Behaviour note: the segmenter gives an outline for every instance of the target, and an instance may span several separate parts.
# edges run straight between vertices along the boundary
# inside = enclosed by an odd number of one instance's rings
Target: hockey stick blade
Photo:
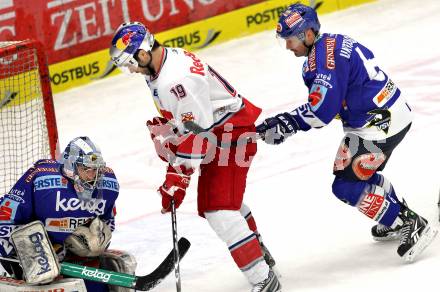
[[[146,291],[150,290],[156,286],[169,274],[173,271],[176,261],[174,254],[174,250],[172,250],[160,265],[151,273],[145,276],[137,276],[133,288],[137,290]],[[185,255],[190,248],[191,244],[186,238],[182,237],[178,240],[179,257],[180,261]]]
[[[156,286],[169,274],[173,271],[176,260],[174,254],[174,248],[159,266],[150,274],[143,276],[139,276],[128,274],[115,272],[103,269],[96,268],[79,265],[67,262],[60,263],[61,267],[61,274],[70,277],[83,279],[95,282],[99,282],[111,285],[139,290],[140,291],[148,291]],[[179,252],[179,259],[182,259],[189,249],[191,244],[186,238],[182,237],[178,242]],[[0,257],[1,260],[20,263],[19,259],[12,258]]]

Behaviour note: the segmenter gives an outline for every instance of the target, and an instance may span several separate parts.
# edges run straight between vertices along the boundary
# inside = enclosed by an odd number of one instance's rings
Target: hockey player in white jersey
[[[257,150],[254,124],[262,110],[244,98],[216,71],[192,53],[179,48],[165,48],[159,44],[145,26],[137,22],[123,23],[116,31],[111,44],[110,52],[113,63],[124,71],[143,74],[150,90],[156,106],[162,115],[147,122],[154,143],[159,156],[168,163],[165,181],[158,191],[162,196],[162,213],[170,211],[171,198],[174,198],[176,208],[180,206],[185,195],[191,176],[197,168],[201,169],[198,184],[198,214],[207,219],[211,227],[227,245],[234,260],[253,287],[252,291],[280,291],[281,286],[271,267],[275,262],[263,244],[250,210],[243,202],[247,174],[253,157]],[[204,131],[199,135],[188,130],[187,123],[192,123]]]

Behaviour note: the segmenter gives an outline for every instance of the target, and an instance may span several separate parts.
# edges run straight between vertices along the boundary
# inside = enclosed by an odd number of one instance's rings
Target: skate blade
[[[394,241],[400,239],[400,232],[395,232],[385,237],[374,237],[373,235],[373,239],[376,241],[382,242],[387,241]]]
[[[409,263],[414,261],[432,242],[438,234],[438,230],[434,228],[429,224],[428,224],[423,232],[423,233],[417,243],[403,255],[404,260]]]
[[[277,277],[278,279],[283,277],[282,276],[282,275],[279,271],[275,266],[274,266],[270,268],[274,273]]]

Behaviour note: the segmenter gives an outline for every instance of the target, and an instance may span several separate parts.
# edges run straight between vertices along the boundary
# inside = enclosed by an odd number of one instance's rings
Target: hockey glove
[[[282,113],[267,119],[262,123],[256,127],[256,131],[261,138],[268,144],[276,145],[284,142],[286,138],[295,134],[299,129],[298,123],[296,121],[293,116],[288,113]]]
[[[163,208],[161,212],[164,213],[171,211],[171,201],[173,198],[177,209],[181,204],[186,194],[186,189],[189,185],[190,181],[190,176],[195,171],[191,168],[187,168],[181,165],[178,170],[169,165],[168,167],[165,181],[162,186],[158,189],[158,193],[162,196],[162,206]]]
[[[178,140],[177,131],[169,122],[167,119],[160,117],[155,117],[151,120],[147,121],[147,126],[150,132],[151,138],[154,144],[157,155],[165,162],[172,162],[175,156],[175,153],[177,149]]]
[[[64,242],[66,249],[76,255],[83,257],[94,257],[98,256],[103,253],[110,243],[112,235],[110,227],[103,221],[98,217],[97,217],[92,220],[84,225],[78,227],[66,238]]]

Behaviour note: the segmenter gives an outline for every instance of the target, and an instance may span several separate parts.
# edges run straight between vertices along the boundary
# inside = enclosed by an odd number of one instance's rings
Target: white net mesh
[[[20,46],[20,42],[8,42],[8,44],[0,42],[0,196],[8,191],[16,181],[37,159],[50,158],[50,150],[42,90],[38,68],[37,49],[21,47],[17,50],[10,50],[11,46],[15,48]],[[11,52],[5,54],[6,49]]]

